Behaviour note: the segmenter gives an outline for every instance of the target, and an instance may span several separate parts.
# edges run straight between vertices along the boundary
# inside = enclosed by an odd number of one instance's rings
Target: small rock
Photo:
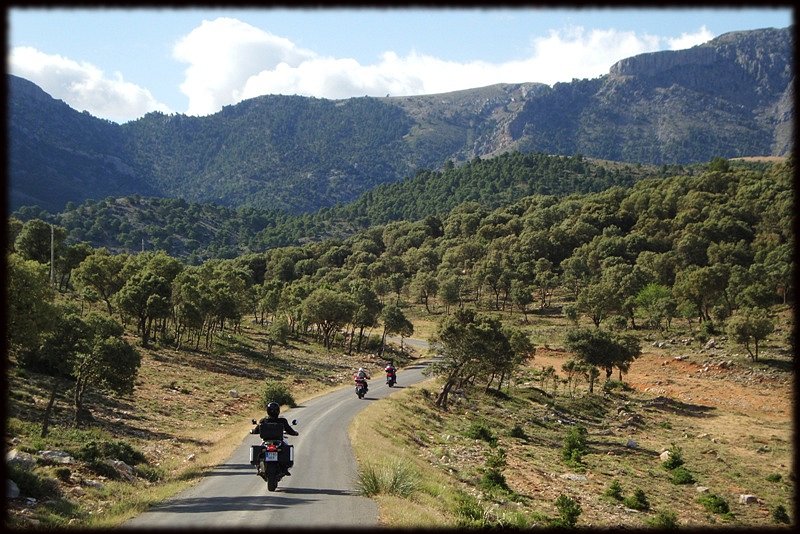
[[[709,349],[716,348],[716,342],[714,338],[710,338],[706,343],[703,348],[705,349]]]
[[[229,396],[233,398],[238,398],[239,396],[239,392],[235,389],[231,389],[229,392]]]
[[[697,493],[707,493],[709,490],[709,488],[704,486],[698,486],[695,488]]]
[[[740,495],[739,496],[739,503],[742,504],[749,504],[758,502],[758,498],[754,495],[746,494],[742,494]]]
[[[560,475],[560,478],[570,480],[584,482],[588,481],[587,475],[568,473]]]
[[[632,439],[629,439],[626,444],[626,447],[631,448],[638,448],[638,445],[636,441]]]
[[[190,454],[186,459],[186,461],[193,462],[195,460],[196,456],[195,454]]]
[[[662,452],[659,456],[660,460],[663,462],[667,461],[670,459],[672,455],[671,451],[667,450]]]
[[[15,482],[11,480],[7,480],[7,499],[17,499],[20,495],[20,491],[18,487]]]

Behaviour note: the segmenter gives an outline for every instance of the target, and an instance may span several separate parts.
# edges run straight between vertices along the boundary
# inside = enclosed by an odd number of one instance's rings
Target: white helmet
[[[358,372],[364,372],[366,371],[362,368],[360,368],[359,367]]]

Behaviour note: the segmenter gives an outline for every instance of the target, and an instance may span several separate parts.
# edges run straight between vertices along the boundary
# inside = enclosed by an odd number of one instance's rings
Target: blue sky
[[[536,82],[549,84],[604,75],[615,61],[641,53],[688,48],[728,32],[774,27],[783,28],[793,24],[793,11],[790,7],[685,9],[681,8],[625,9],[613,7],[594,9],[513,8],[277,9],[138,8],[38,9],[11,6],[7,11],[7,71],[30,80],[77,110],[118,122],[133,120],[151,111],[197,115],[211,115],[227,105],[263,94],[294,94],[334,99],[362,96],[431,94],[501,83]]]

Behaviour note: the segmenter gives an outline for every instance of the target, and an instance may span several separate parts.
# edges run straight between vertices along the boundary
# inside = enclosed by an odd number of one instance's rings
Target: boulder
[[[757,497],[755,495],[747,494],[743,494],[739,495],[739,503],[742,504],[746,504],[757,503],[758,501]]]
[[[72,464],[76,462],[68,453],[61,451],[38,451],[38,455],[44,460],[52,463],[67,464]]]
[[[133,468],[127,464],[123,461],[119,460],[111,460],[107,463],[114,468],[121,478],[129,482],[135,480],[136,476]]]
[[[36,465],[36,461],[33,455],[16,449],[13,449],[6,454],[6,464],[10,466],[12,465],[16,465],[25,470],[30,470]]]

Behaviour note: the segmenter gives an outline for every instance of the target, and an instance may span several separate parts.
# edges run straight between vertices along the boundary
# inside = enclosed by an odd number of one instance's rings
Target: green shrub
[[[484,421],[476,421],[471,424],[469,428],[465,432],[465,436],[472,439],[478,439],[483,440],[489,443],[496,443],[496,438],[490,429]]]
[[[611,380],[606,380],[603,384],[603,392],[608,393],[618,389],[622,391],[632,391],[632,387],[622,381],[610,379]]]
[[[58,467],[54,469],[55,476],[60,480],[66,482],[70,480],[71,474],[71,470],[67,467]]]
[[[519,424],[513,426],[509,433],[510,437],[525,439],[527,439],[527,436],[524,430]]]
[[[95,461],[87,462],[87,466],[90,470],[98,475],[103,476],[107,478],[112,480],[116,480],[120,478],[120,474],[112,465],[108,463],[104,460],[97,460]]]
[[[713,494],[706,494],[699,497],[697,500],[707,511],[718,514],[727,514],[730,510],[728,503],[723,498]]]
[[[380,477],[377,470],[371,465],[367,465],[359,470],[358,475],[357,485],[360,494],[369,497],[379,494],[381,491],[381,484]]]
[[[134,465],[147,462],[144,454],[134,448],[128,443],[121,441],[97,440],[90,440],[81,447],[78,451],[74,453],[75,457],[88,463],[97,463],[105,459],[113,459],[122,461],[129,465]]]
[[[265,410],[267,405],[271,402],[276,402],[282,406],[296,407],[297,405],[294,398],[286,385],[280,382],[267,381],[262,389],[261,400],[261,407]]]
[[[157,482],[165,479],[166,473],[164,469],[160,467],[150,466],[145,464],[143,465],[135,466],[134,470],[136,475],[147,480],[151,482]]]
[[[782,479],[782,475],[775,473],[776,474],[771,474],[766,477],[766,480],[770,482],[780,482]]]
[[[401,462],[396,462],[380,470],[369,464],[359,470],[357,485],[361,494],[369,497],[379,494],[388,494],[406,497],[410,495],[418,488],[418,477],[411,467]]]
[[[568,463],[580,464],[582,460],[582,456],[587,452],[586,438],[588,434],[587,430],[581,426],[575,426],[570,429],[565,437],[562,449],[562,458]]]
[[[478,501],[474,496],[461,492],[456,494],[455,505],[455,514],[457,517],[457,527],[476,528],[486,526],[486,512]]]
[[[41,500],[46,499],[57,498],[61,496],[60,488],[58,483],[55,479],[43,476],[33,470],[20,468],[18,465],[7,465],[7,478],[15,482],[19,490],[21,495]]]
[[[582,509],[579,503],[575,500],[568,496],[561,494],[557,499],[555,504],[559,514],[559,518],[552,520],[550,526],[568,528],[572,528],[576,526],[578,518],[582,512]]]
[[[677,520],[677,515],[673,512],[669,510],[659,510],[655,516],[646,521],[647,525],[653,528],[667,530],[673,530],[678,528],[679,524]]]
[[[624,498],[623,502],[626,507],[636,510],[643,511],[649,510],[650,505],[648,500],[643,490],[637,488],[632,496]]]
[[[771,517],[775,523],[789,524],[791,520],[784,506],[779,504],[773,509]]]
[[[672,471],[672,475],[671,480],[673,484],[681,485],[690,484],[696,482],[691,472],[684,467],[683,466],[679,466]]]
[[[662,466],[668,470],[672,470],[684,464],[684,461],[682,453],[682,449],[674,444],[672,444],[669,450],[670,454],[668,459],[662,462]]]
[[[479,482],[479,486],[486,491],[490,491],[498,489],[509,491],[505,477],[500,471],[493,469],[486,469],[484,472]]]
[[[623,500],[622,489],[620,482],[615,478],[609,485],[609,486],[604,493],[605,496],[612,498],[618,501]]]

